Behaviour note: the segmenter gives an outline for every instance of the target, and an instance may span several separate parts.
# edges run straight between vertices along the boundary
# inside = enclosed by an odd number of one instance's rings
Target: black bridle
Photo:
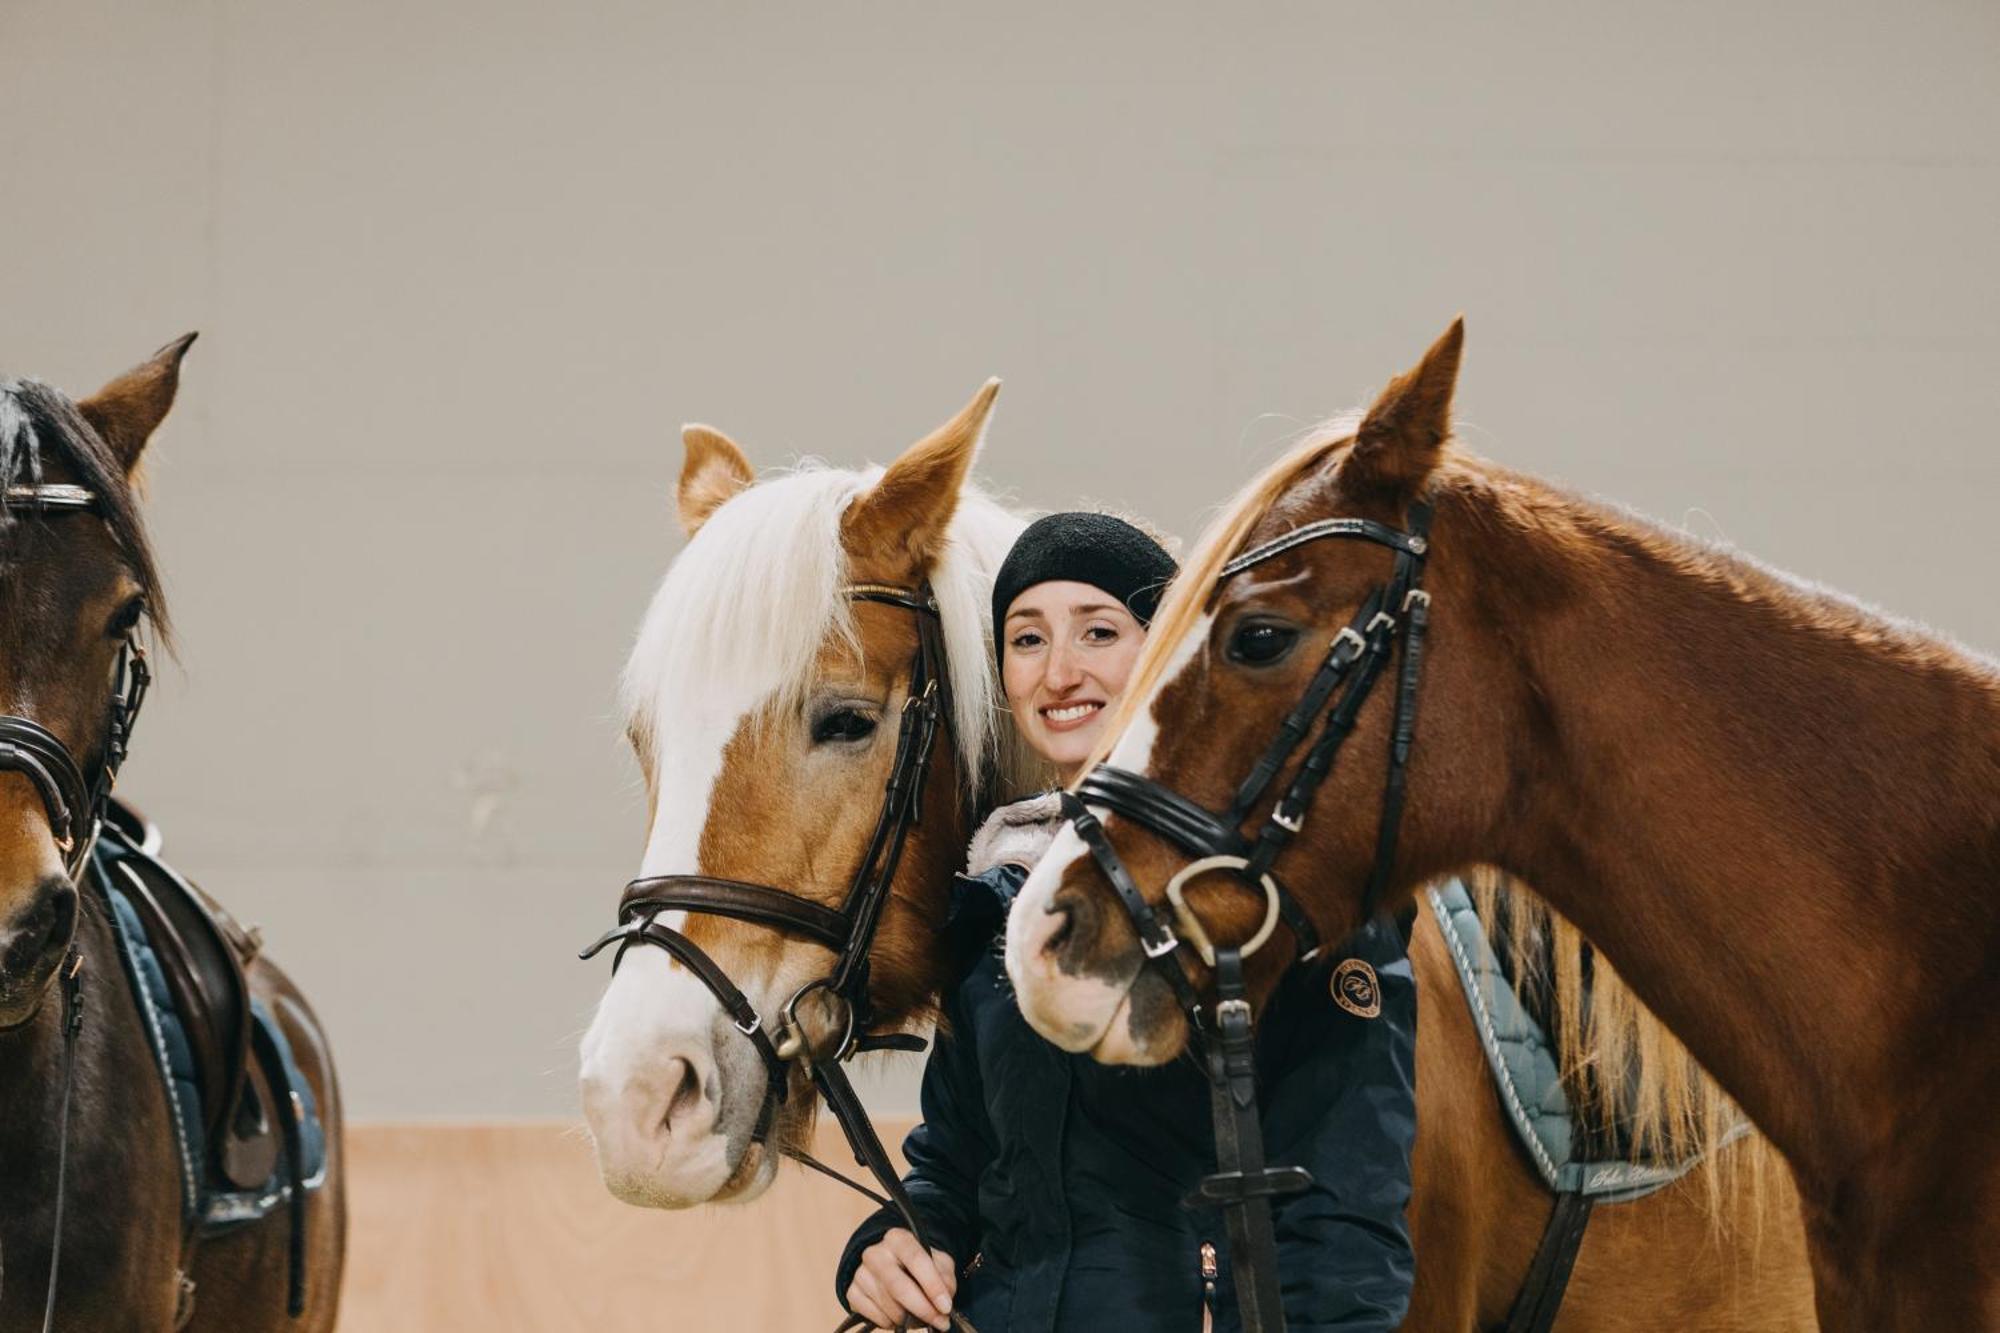
[[[868,1169],[882,1189],[880,1194],[817,1161],[802,1149],[780,1146],[779,1151],[897,1211],[903,1222],[927,1249],[931,1248],[906,1191],[846,1073],[845,1062],[856,1053],[880,1050],[922,1051],[925,1040],[913,1034],[870,1031],[869,955],[910,831],[921,822],[923,791],[940,732],[950,730],[949,677],[937,603],[927,585],[914,588],[859,583],[846,589],[849,599],[897,607],[915,613],[918,633],[894,756],[875,827],[839,907],[830,908],[772,886],[702,875],[653,876],[630,881],[620,899],[619,924],[580,953],[587,960],[615,942],[614,969],[634,944],[657,946],[686,967],[715,996],[737,1031],[750,1041],[765,1066],[767,1084],[751,1141],[767,1143],[778,1107],[788,1099],[790,1065],[801,1064],[835,1117],[858,1163]],[[774,1029],[705,949],[658,918],[671,910],[713,915],[756,924],[821,945],[835,954],[829,972],[802,985],[780,1008]],[[815,993],[838,1015],[841,1036],[833,1048],[814,1051],[798,1008]],[[968,1333],[972,1326],[954,1312],[954,1324]],[[867,1326],[854,1315],[840,1329]]]
[[[1394,702],[1387,777],[1374,861],[1362,898],[1362,921],[1375,917],[1392,870],[1402,818],[1430,598],[1421,586],[1431,511],[1422,503],[1411,506],[1407,531],[1363,518],[1331,518],[1304,525],[1225,563],[1217,583],[1316,539],[1371,541],[1394,552],[1393,572],[1335,637],[1305,691],[1240,785],[1228,809],[1219,814],[1141,774],[1100,763],[1063,797],[1065,814],[1131,917],[1149,965],[1170,985],[1207,1053],[1219,1170],[1204,1179],[1188,1203],[1224,1208],[1245,1333],[1284,1329],[1270,1199],[1308,1189],[1314,1183],[1303,1167],[1266,1168],[1256,1100],[1253,1027],[1242,963],[1268,940],[1281,920],[1291,929],[1300,962],[1317,954],[1322,942],[1306,913],[1275,873],[1275,861],[1302,828],[1312,801],[1401,641],[1401,666]],[[1148,903],[1106,835],[1093,807],[1109,810],[1172,842],[1193,858],[1170,879],[1165,892],[1171,920]],[[1250,939],[1234,947],[1217,946],[1187,904],[1184,887],[1202,874],[1231,873],[1265,897],[1266,914]],[[1215,974],[1218,998],[1211,1030],[1182,950],[1190,943]],[[1242,828],[1315,726],[1321,729],[1254,835]]]
[[[49,729],[25,716],[0,713],[0,770],[23,773],[38,792],[47,813],[52,836],[73,882],[83,875],[118,772],[128,753],[131,734],[152,677],[143,648],[129,632],[120,647],[112,682],[110,708],[102,754],[88,770]],[[63,994],[63,1075],[53,1232],[45,1301],[44,1333],[52,1329],[62,1245],[69,1115],[74,1080],[75,1052],[83,1015],[82,954],[73,944],[60,965],[58,977]],[[7,486],[4,499],[10,504],[24,503],[43,513],[104,514],[98,496],[84,486],[49,484]]]

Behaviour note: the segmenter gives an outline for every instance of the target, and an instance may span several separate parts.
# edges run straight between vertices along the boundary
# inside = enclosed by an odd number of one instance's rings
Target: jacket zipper
[[[1217,1273],[1217,1252],[1213,1243],[1204,1240],[1200,1246],[1200,1275],[1202,1279],[1202,1327],[1203,1333],[1213,1333],[1213,1306]]]

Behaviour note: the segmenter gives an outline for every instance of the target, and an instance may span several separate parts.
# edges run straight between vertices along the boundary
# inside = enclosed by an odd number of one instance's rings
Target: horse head
[[[1456,323],[1416,368],[1391,383],[1357,425],[1322,433],[1255,480],[1209,529],[1160,610],[1100,759],[1215,811],[1241,815],[1219,821],[1252,842],[1298,774],[1312,742],[1301,744],[1260,794],[1241,810],[1245,780],[1335,650],[1391,575],[1393,552],[1365,541],[1307,540],[1224,575],[1230,560],[1328,517],[1370,520],[1384,531],[1402,531],[1444,457],[1463,330]],[[1025,884],[1010,917],[1006,959],[1024,1017],[1052,1043],[1114,1063],[1158,1064],[1176,1057],[1188,1042],[1188,1023],[1169,979],[1149,963],[1134,921],[1073,827],[1061,833]],[[1338,942],[1359,926],[1363,893],[1375,862],[1396,682],[1392,669],[1359,705],[1351,733],[1271,867],[1275,885],[1293,881],[1321,941]],[[1250,995],[1260,1001],[1293,955],[1282,923],[1276,941],[1250,955],[1248,942],[1279,918],[1277,889],[1222,869],[1188,878],[1180,873],[1196,859],[1183,848],[1118,813],[1102,813],[1102,833],[1161,920],[1181,923],[1180,935],[1244,949]],[[1425,719],[1453,710],[1463,673],[1425,668]],[[1193,949],[1180,949],[1181,960],[1206,1004],[1213,1003],[1213,975]],[[1475,765],[1498,754],[1468,737],[1450,763]],[[1441,590],[1430,638],[1439,645],[1454,637]],[[1448,560],[1434,556],[1425,587],[1449,583]],[[1323,734],[1327,708],[1311,717],[1311,737]],[[1169,902],[1168,886],[1179,877],[1180,908]]]
[[[162,623],[161,589],[131,483],[145,446],[173,403],[181,360],[195,336],[189,333],[80,403],[37,381],[0,381],[0,716],[8,725],[0,741],[0,1028],[18,1024],[34,1013],[75,933],[79,908],[74,877],[92,833],[89,796],[104,774],[122,656],[143,622]]]
[[[754,1195],[771,1183],[779,1154],[810,1136],[815,1103],[796,1056],[831,1058],[851,1020],[875,1033],[924,1018],[940,980],[935,936],[949,879],[963,859],[971,795],[986,783],[1006,743],[987,646],[986,597],[1020,522],[966,484],[998,388],[991,382],[956,416],[885,468],[861,472],[808,467],[759,483],[740,449],[708,427],[687,427],[678,503],[688,542],[658,588],[624,675],[629,736],[645,778],[650,821],[640,878],[698,876],[776,891],[840,913],[882,820],[918,661],[941,647],[947,705],[867,958],[862,1013],[841,1013],[810,985],[827,977],[836,954],[824,937],[698,910],[658,912],[659,920],[703,953],[757,1013],[745,1022],[682,959],[655,948],[626,948],[582,1044],[581,1095],[607,1187],[629,1202],[669,1208]],[[775,1073],[757,1033],[786,1033],[788,1066]]]

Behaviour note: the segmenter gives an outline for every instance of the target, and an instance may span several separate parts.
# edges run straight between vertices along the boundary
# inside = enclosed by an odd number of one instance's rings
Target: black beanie
[[[1119,599],[1142,625],[1149,624],[1167,584],[1179,569],[1174,559],[1158,542],[1128,521],[1106,514],[1088,512],[1064,512],[1047,515],[1031,523],[1018,538],[997,573],[992,599],[995,657],[1004,656],[1004,623],[1008,608],[1021,593],[1036,585],[1052,581],[1074,581],[1100,588]]]

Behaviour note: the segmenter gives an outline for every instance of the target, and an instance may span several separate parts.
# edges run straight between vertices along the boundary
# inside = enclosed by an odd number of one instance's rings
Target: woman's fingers
[[[855,1306],[856,1312],[876,1321],[880,1327],[893,1329],[907,1317],[941,1329],[949,1328],[948,1319],[928,1296],[918,1281],[907,1269],[905,1256],[908,1252],[897,1240],[910,1237],[908,1231],[893,1231],[865,1251],[850,1290],[873,1308]],[[919,1249],[916,1254],[927,1267],[931,1261]]]
[[[948,1321],[936,1308],[910,1274],[899,1265],[887,1274],[880,1274],[884,1299],[880,1302],[885,1312],[898,1319],[905,1313],[922,1322],[941,1329],[948,1328]]]
[[[940,1249],[932,1249],[931,1254],[943,1280],[948,1297],[955,1297],[957,1282],[956,1262],[951,1255]],[[945,1308],[949,1309],[948,1303]]]
[[[851,1283],[847,1293],[848,1306],[855,1313],[867,1320],[873,1329],[893,1329],[894,1321],[881,1307],[874,1294],[873,1279],[863,1270],[857,1270],[856,1277]]]
[[[884,1240],[906,1271],[921,1288],[933,1310],[928,1322],[939,1328],[948,1327],[948,1320],[941,1317],[950,1309],[956,1281],[948,1283],[943,1275],[954,1267],[950,1258],[939,1251],[926,1251],[910,1231],[899,1229],[888,1232]]]

